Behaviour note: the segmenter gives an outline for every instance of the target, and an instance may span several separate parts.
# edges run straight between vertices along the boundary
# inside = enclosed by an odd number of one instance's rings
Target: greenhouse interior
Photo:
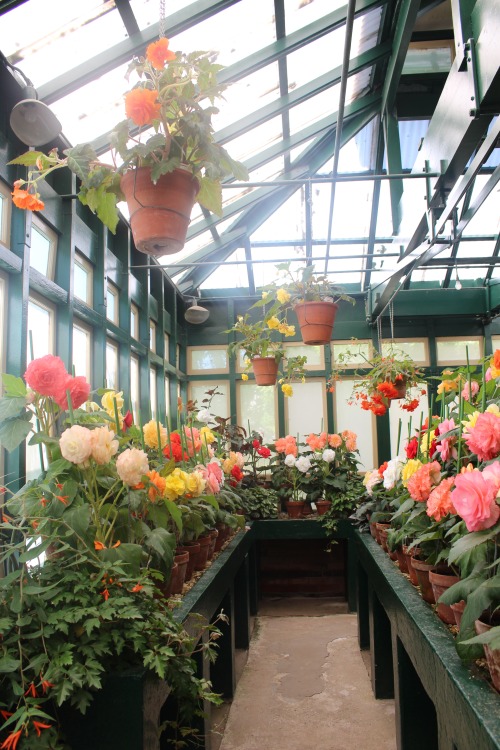
[[[23,0],[0,0],[0,451],[2,495],[0,589],[0,750],[242,750],[318,748],[322,750],[500,750],[500,11],[497,0]]]

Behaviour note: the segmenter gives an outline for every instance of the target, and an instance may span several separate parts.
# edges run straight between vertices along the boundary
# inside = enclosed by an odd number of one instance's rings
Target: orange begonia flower
[[[157,92],[153,90],[142,88],[136,88],[129,92],[125,98],[125,108],[127,117],[131,119],[136,125],[140,126],[151,125],[154,120],[159,118],[160,112],[160,104],[157,100]]]
[[[13,715],[13,712],[9,712],[5,710],[0,710],[0,713],[4,720],[6,721],[9,717]]]
[[[143,588],[143,586],[139,584],[137,584],[130,590],[134,593],[141,591]]]
[[[33,721],[33,726],[34,726],[37,733],[37,736],[40,737],[41,735],[41,730],[43,729],[47,729],[51,728],[51,725],[42,723],[42,722],[37,721]]]
[[[377,390],[381,393],[388,399],[397,398],[398,394],[396,387],[391,382],[387,381],[383,381],[377,385]]]
[[[68,500],[69,496],[67,496],[55,495],[55,498],[59,500],[64,504],[62,505],[68,505]]]
[[[15,187],[13,192],[11,193],[13,202],[18,208],[36,211],[43,210],[45,206],[43,201],[39,198],[38,194],[33,194],[25,190]]]
[[[110,595],[108,590],[106,587],[101,593],[105,601],[107,601],[108,600]]]
[[[22,730],[18,730],[18,731],[11,733],[3,743],[0,747],[0,750],[16,750],[16,748],[21,736]]]
[[[102,542],[95,540],[94,542],[94,546],[95,550],[99,551],[107,548],[105,546]]]
[[[165,62],[177,59],[175,53],[169,50],[169,40],[166,38],[162,38],[157,41],[152,43],[147,47],[146,54],[147,59],[155,69],[160,70],[164,68]]]

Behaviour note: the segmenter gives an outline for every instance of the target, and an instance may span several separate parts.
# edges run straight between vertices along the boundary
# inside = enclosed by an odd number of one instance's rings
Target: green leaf
[[[64,512],[64,520],[68,526],[76,535],[81,537],[85,536],[90,524],[91,510],[87,504],[80,507],[70,508]]]
[[[35,166],[38,159],[43,157],[46,155],[42,152],[36,151],[30,151],[23,154],[8,162],[8,164],[17,165],[28,166]]]
[[[11,673],[19,669],[21,663],[19,659],[14,659],[8,656],[3,656],[5,657],[0,658],[0,673]]]
[[[197,202],[220,217],[222,217],[222,190],[220,182],[216,180],[211,180],[206,177],[198,178],[197,178],[200,184],[200,190],[196,198]]]
[[[29,420],[31,419],[31,414],[27,412],[26,414],[21,417],[9,420],[1,424],[0,425],[0,445],[9,452],[11,452],[15,449],[25,440],[32,430],[32,426]]]
[[[0,421],[8,420],[18,416],[26,409],[26,401],[25,397],[20,397],[15,396],[11,397],[0,398]]]
[[[499,534],[498,525],[494,526],[496,527],[481,531],[468,533],[452,545],[449,555],[449,563],[452,564],[458,561],[462,555],[471,550],[478,545],[482,544],[491,539],[493,539]]]
[[[19,558],[20,562],[27,562],[32,560],[38,557],[45,552],[52,542],[52,539],[45,539],[42,543],[35,546],[31,546],[27,551],[21,554]]]
[[[166,508],[173,520],[179,532],[182,534],[183,528],[182,514],[178,506],[173,502],[169,500],[165,499],[164,502]]]

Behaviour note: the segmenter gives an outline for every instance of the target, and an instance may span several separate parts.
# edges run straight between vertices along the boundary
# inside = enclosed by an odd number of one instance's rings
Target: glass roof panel
[[[275,101],[279,96],[279,76],[278,63],[272,63],[239,81],[232,83],[224,93],[224,100],[215,105],[221,110],[212,119],[215,131],[218,131],[234,122],[238,121],[251,114],[262,107]]]
[[[251,131],[233,139],[225,145],[231,156],[238,161],[244,161],[249,158],[258,154],[270,145],[280,141],[282,137],[282,117],[278,116],[252,129]]]
[[[251,241],[264,240],[270,240],[285,241],[293,239],[304,239],[305,233],[304,188],[298,188],[294,194],[288,199],[255,231],[251,235]]]
[[[264,286],[278,279],[278,272],[275,266],[279,263],[297,259],[291,266],[292,269],[297,269],[303,267],[306,255],[304,246],[283,245],[278,247],[256,247],[252,246],[252,258],[257,261],[273,261],[271,262],[258,262],[253,265],[254,278],[256,289]]]
[[[95,0],[79,0],[78,4],[66,0],[51,0],[49,7],[47,2],[27,2],[14,8],[2,15],[0,26],[0,48],[12,64],[18,66],[33,83],[38,88],[69,66],[73,67],[95,55],[97,51],[116,44],[126,38],[127,34],[113,0],[102,2]]]
[[[400,142],[402,168],[411,170],[415,163],[422,138],[426,135],[430,121],[426,118],[421,120],[400,120],[398,123]]]
[[[362,270],[365,267],[367,246],[363,244],[350,245],[336,245],[331,247],[327,273],[331,281],[341,286],[347,283],[361,284]]]
[[[490,193],[486,200],[482,204],[479,209],[464,230],[464,236],[493,234],[499,231],[499,202],[498,184]],[[490,175],[481,174],[476,177],[472,196],[471,205],[473,205],[478,195],[490,178]]]
[[[332,225],[332,238],[368,237],[370,223],[371,207],[373,191],[373,181],[357,181],[355,182],[341,182],[336,185],[334,201],[334,211]],[[325,183],[313,185],[313,202],[312,206],[313,224],[313,238],[318,239],[327,239],[330,212],[331,186]]]
[[[214,288],[218,289],[227,288],[248,288],[249,285],[245,254],[244,249],[238,248],[235,252],[228,257],[227,261],[242,261],[241,264],[228,265],[221,263],[211,275],[200,285],[200,289]]]
[[[295,31],[306,26],[311,23],[328,14],[345,6],[345,0],[314,0],[314,2],[305,0],[305,2],[287,3],[285,7],[286,15],[286,33],[290,34]]]

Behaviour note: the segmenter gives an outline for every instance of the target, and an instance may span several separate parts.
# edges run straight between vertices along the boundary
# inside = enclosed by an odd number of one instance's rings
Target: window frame
[[[139,328],[140,310],[137,304],[131,302],[130,307],[130,318],[129,325],[130,335],[135,341],[139,341]]]
[[[119,290],[117,286],[108,280],[106,284],[106,319],[115,325],[119,327]],[[108,314],[109,312],[108,299],[108,294],[114,298],[114,304],[115,314],[113,318]]]
[[[74,266],[80,266],[87,274],[86,282],[87,290],[87,299],[84,299],[76,294],[75,289],[74,290],[74,297],[84,304],[93,309],[93,278],[94,268],[92,264],[80,251],[75,251]]]
[[[78,329],[86,334],[86,353],[87,371],[84,373],[74,373],[77,375],[84,375],[88,383],[91,383],[92,377],[92,372],[93,364],[92,360],[93,340],[93,329],[82,321],[79,317],[74,317],[72,323],[72,342],[74,342],[74,328]],[[74,348],[73,346],[72,367],[74,367]]]
[[[218,374],[229,374],[229,356],[227,352],[227,347],[216,344],[201,346],[187,346],[187,375],[197,375],[207,373],[215,375]],[[215,350],[226,351],[226,364],[225,368],[197,369],[192,366],[192,353],[196,351],[212,351]]]
[[[55,275],[56,261],[58,246],[58,234],[44,221],[40,218],[37,214],[33,213],[32,218],[32,222],[31,235],[34,229],[47,239],[49,243],[49,253],[47,263],[47,272],[44,273],[35,268],[31,264],[31,251],[30,254],[30,269],[42,274],[46,278],[51,281],[54,281]]]
[[[469,357],[469,364],[474,365],[479,364],[484,357],[484,337],[479,335],[473,336],[439,336],[435,338],[436,354],[436,363],[438,367],[458,367],[467,364],[467,357],[453,361],[448,360],[444,361],[439,358],[438,345],[441,342],[477,341],[479,343],[480,357],[478,358]]]

